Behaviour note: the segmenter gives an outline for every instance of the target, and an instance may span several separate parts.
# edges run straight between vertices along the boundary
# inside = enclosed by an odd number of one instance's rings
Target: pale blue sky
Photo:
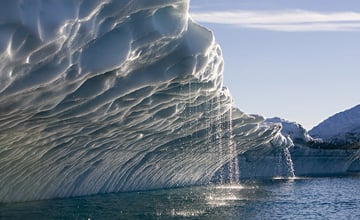
[[[256,113],[269,117],[278,116],[289,120],[298,122],[309,129],[335,113],[360,104],[360,1],[356,0],[343,1],[337,0],[296,0],[292,1],[284,0],[224,0],[220,1],[200,0],[191,0],[190,13],[196,21],[212,30],[222,49],[225,62],[224,83],[229,89],[234,98],[236,106],[248,113]]]

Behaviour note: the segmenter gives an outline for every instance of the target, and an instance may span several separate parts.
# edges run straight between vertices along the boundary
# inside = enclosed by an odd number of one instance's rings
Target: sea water
[[[314,178],[277,179],[262,181],[244,181],[236,185],[215,185],[168,189],[138,192],[118,193],[61,199],[16,203],[0,204],[0,219],[126,219],[360,219],[360,176],[349,176],[348,177]]]

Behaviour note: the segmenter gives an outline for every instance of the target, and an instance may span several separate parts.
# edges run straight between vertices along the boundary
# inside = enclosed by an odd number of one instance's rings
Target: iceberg
[[[42,0],[5,0],[0,3],[0,202],[24,201],[117,192],[203,184],[207,184],[218,169],[240,153],[266,145],[282,148],[288,145],[288,141],[280,134],[281,126],[265,122],[263,117],[256,115],[247,115],[234,106],[230,93],[223,85],[223,60],[220,48],[211,31],[195,23],[188,14],[189,0],[131,0],[127,1],[69,0],[60,1]]]
[[[282,128],[281,133],[290,139],[293,145],[289,150],[293,167],[297,177],[306,176],[327,176],[358,175],[360,172],[360,136],[358,130],[360,126],[359,119],[359,105],[348,110],[335,114],[319,124],[309,132],[298,123],[279,118],[272,118],[266,119],[266,122],[279,123]],[[238,157],[240,173],[240,178],[264,178],[285,177],[289,176],[289,166],[288,166],[285,153],[277,149],[260,154],[256,151],[249,150],[242,154]]]

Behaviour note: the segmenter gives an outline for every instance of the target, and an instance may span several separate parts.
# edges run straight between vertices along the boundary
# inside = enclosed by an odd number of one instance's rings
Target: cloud
[[[191,13],[191,17],[198,22],[223,24],[234,25],[244,28],[252,28],[269,30],[294,32],[299,31],[360,31],[360,12],[322,12],[299,10],[288,10],[284,11],[223,11],[201,12],[197,12]]]

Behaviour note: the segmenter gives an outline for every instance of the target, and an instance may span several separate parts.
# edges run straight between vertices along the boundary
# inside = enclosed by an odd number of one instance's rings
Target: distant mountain
[[[360,145],[360,104],[352,108],[336,114],[332,116],[325,120],[315,127],[308,132],[312,137],[321,139],[325,142],[334,144],[339,145]]]

